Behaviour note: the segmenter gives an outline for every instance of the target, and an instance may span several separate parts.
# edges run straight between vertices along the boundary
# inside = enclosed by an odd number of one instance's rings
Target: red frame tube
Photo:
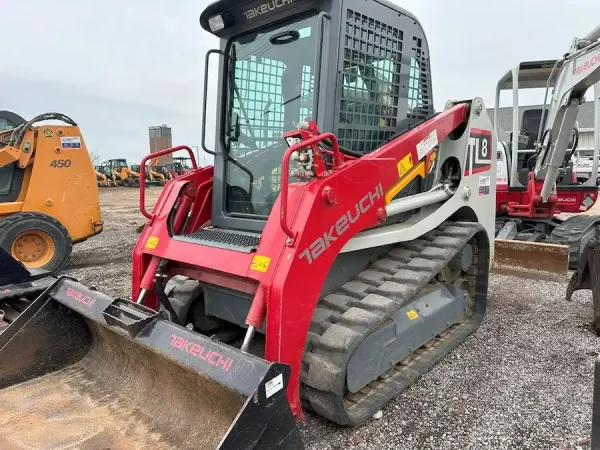
[[[334,168],[341,167],[342,160],[337,139],[332,133],[324,133],[293,145],[286,150],[283,157],[282,166],[281,196],[280,215],[280,224],[283,231],[290,239],[294,240],[295,234],[289,227],[287,223],[287,209],[289,174],[289,163],[292,153],[330,138],[332,145],[332,149],[334,160]]]
[[[152,215],[146,211],[145,204],[145,189],[146,163],[149,159],[161,156],[182,150],[186,150],[189,153],[193,169],[198,169],[193,150],[188,146],[182,145],[184,146],[177,146],[146,155],[142,160],[140,164],[140,194],[139,207],[140,211],[147,219],[151,219]]]

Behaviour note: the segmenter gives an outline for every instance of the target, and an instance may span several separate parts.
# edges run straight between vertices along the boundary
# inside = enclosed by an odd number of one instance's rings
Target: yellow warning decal
[[[411,310],[406,313],[407,316],[410,320],[414,320],[418,318],[419,316],[419,315],[415,310]]]
[[[154,249],[156,248],[159,242],[159,238],[158,237],[150,236],[147,240],[145,246],[145,248]]]
[[[414,164],[413,161],[412,154],[409,153],[409,154],[404,157],[397,165],[398,173],[400,177],[401,177],[412,168]]]
[[[251,264],[250,269],[253,270],[261,272],[267,272],[271,259],[270,257],[258,255],[255,255],[252,260]]]

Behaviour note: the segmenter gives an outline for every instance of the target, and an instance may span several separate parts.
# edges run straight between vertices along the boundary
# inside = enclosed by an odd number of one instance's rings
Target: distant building
[[[580,106],[577,118],[579,129],[579,138],[578,149],[583,150],[594,150],[594,101],[588,101]],[[509,134],[512,130],[512,107],[500,107],[498,116],[500,131],[500,140],[509,140]],[[519,106],[519,118],[518,122],[520,127],[522,122],[523,111],[533,109],[541,109],[543,105],[532,105],[528,106]],[[495,112],[493,108],[489,108],[488,111],[493,126]]]
[[[154,153],[160,150],[166,149],[172,147],[172,135],[171,128],[164,124],[160,126],[149,126],[149,133],[150,153]],[[167,155],[159,157],[159,164],[163,164],[172,163],[172,154]]]

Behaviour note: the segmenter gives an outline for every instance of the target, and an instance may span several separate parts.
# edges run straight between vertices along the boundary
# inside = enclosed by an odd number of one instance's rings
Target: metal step
[[[193,233],[186,235],[173,236],[173,239],[176,240],[201,245],[214,247],[248,253],[255,251],[258,247],[261,234],[241,231],[223,229],[209,228],[205,228]]]

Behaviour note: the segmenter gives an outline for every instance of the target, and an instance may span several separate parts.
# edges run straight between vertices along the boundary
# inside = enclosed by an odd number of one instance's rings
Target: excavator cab
[[[221,39],[219,48],[208,51],[206,59],[202,148],[214,156],[214,166],[198,167],[191,147],[173,147],[146,156],[142,161],[180,151],[187,151],[192,170],[166,184],[152,212],[145,209],[145,189],[140,189],[140,211],[148,219],[133,252],[132,300],[112,298],[68,278],[58,279],[0,334],[0,421],[28,425],[3,430],[1,438],[24,448],[70,446],[109,448],[152,448],[164,443],[164,448],[303,449],[294,421],[304,418],[303,405],[336,424],[358,427],[477,330],[485,315],[489,269],[493,255],[495,167],[493,130],[482,99],[453,102],[434,115],[428,42],[415,15],[386,0],[305,0],[264,2],[221,0],[208,5],[199,18],[203,29]],[[215,145],[206,143],[206,115],[217,118]],[[209,107],[208,76],[218,74],[216,103]],[[42,362],[22,355],[44,355]]]

